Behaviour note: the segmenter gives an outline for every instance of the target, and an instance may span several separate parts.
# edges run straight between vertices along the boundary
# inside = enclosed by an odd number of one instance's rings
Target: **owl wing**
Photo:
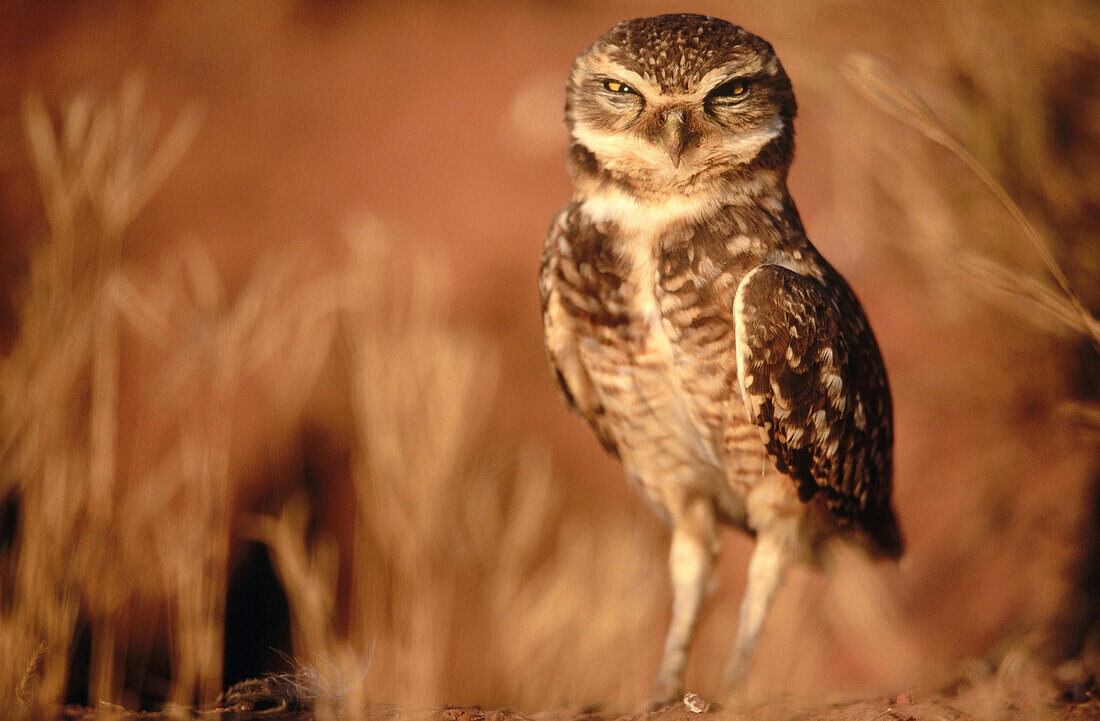
[[[581,322],[570,310],[562,294],[569,292],[568,271],[562,266],[568,266],[572,260],[563,256],[562,250],[568,229],[568,206],[554,220],[546,238],[539,278],[544,336],[549,361],[569,409],[589,422],[602,445],[613,455],[620,456],[608,423],[605,411],[578,352],[577,344],[576,323]]]
[[[738,379],[750,419],[764,431],[767,448],[779,469],[796,481],[803,502],[821,493],[827,507],[842,523],[854,522],[866,532],[880,552],[893,556],[900,554],[902,544],[890,502],[892,479],[892,408],[884,367],[876,344],[856,298],[838,274],[828,279],[837,285],[831,299],[820,282],[777,265],[761,265],[746,275],[739,285],[735,298]]]

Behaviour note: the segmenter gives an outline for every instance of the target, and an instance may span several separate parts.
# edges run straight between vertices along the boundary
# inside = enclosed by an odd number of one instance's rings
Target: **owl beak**
[[[666,113],[657,137],[658,142],[667,152],[674,166],[678,168],[687,143],[687,133],[684,110],[674,110]]]

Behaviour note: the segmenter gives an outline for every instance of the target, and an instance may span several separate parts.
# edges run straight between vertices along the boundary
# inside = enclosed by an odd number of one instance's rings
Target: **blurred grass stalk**
[[[74,640],[86,630],[91,640],[88,703],[138,704],[122,673],[159,633],[172,654],[169,686],[161,690],[173,710],[213,703],[221,689],[223,639],[235,478],[230,457],[241,395],[258,385],[281,415],[264,432],[277,439],[301,430],[312,391],[325,369],[338,368],[340,393],[352,399],[354,530],[352,538],[327,537],[297,495],[275,514],[245,518],[245,533],[266,543],[289,602],[298,680],[322,717],[332,718],[371,699],[417,705],[462,700],[536,707],[595,698],[626,701],[646,694],[649,664],[636,653],[637,630],[658,624],[664,579],[660,554],[638,535],[629,510],[604,513],[601,524],[565,508],[563,490],[552,481],[548,453],[534,442],[516,451],[491,436],[489,425],[500,364],[495,346],[448,320],[446,276],[438,260],[397,251],[370,218],[348,229],[349,264],[292,288],[289,261],[261,259],[247,284],[230,303],[210,256],[197,249],[170,256],[158,278],[145,280],[120,265],[122,239],[128,224],[182,155],[198,128],[199,113],[187,110],[158,142],[156,124],[141,106],[141,83],[130,81],[116,100],[97,103],[81,94],[67,105],[57,132],[40,97],[29,96],[24,109],[26,132],[49,220],[49,235],[34,253],[19,338],[0,368],[1,497],[19,498],[19,527],[0,594],[0,698],[19,698],[24,715],[42,713],[65,696]],[[137,429],[120,427],[121,388],[138,404]],[[351,577],[338,579],[342,552]]]
[[[131,580],[144,570],[121,563],[125,531],[118,520],[118,412],[120,369],[120,254],[123,231],[187,149],[198,127],[201,114],[193,108],[185,112],[158,143],[156,122],[141,109],[143,83],[134,77],[125,83],[116,101],[95,102],[86,94],[77,95],[66,107],[57,132],[40,96],[29,94],[23,108],[24,129],[48,219],[49,233],[33,255],[19,338],[0,368],[0,449],[4,466],[2,496],[20,499],[19,524],[12,572],[5,580],[0,611],[0,698],[21,698],[24,711],[34,714],[63,698],[78,616],[85,611],[95,618],[90,665],[90,696],[95,700],[118,702],[122,687],[116,664],[126,629],[133,625],[123,617],[136,601]],[[199,671],[206,694],[220,683],[220,665],[208,663]],[[205,596],[202,580],[188,592],[188,599]]]
[[[1048,243],[1005,189],[969,150],[953,136],[922,99],[881,61],[867,54],[853,53],[844,58],[843,73],[850,84],[875,105],[936,143],[948,149],[984,184],[1015,221],[1058,286],[1060,294],[1050,292],[1045,285],[1026,275],[979,255],[960,254],[961,267],[983,283],[995,289],[1028,301],[1043,316],[1085,336],[1100,350],[1100,321],[1091,314],[1073,288],[1055,258]],[[1010,308],[1018,307],[1018,303],[1005,305]]]
[[[955,267],[967,274],[999,305],[1039,328],[1055,333],[1074,332],[1084,338],[1100,352],[1100,320],[1090,312],[1056,260],[1050,243],[1029,219],[1007,190],[979,160],[952,134],[922,99],[879,59],[865,53],[850,53],[843,59],[842,72],[850,84],[865,98],[881,109],[955,155],[985,186],[1012,218],[1056,284],[1056,289],[1024,272],[1017,270],[972,249],[951,247]],[[1078,400],[1059,403],[1058,409],[1062,416],[1096,436],[1100,425],[1100,405]]]
[[[464,701],[537,707],[578,702],[578,694],[626,701],[645,692],[622,682],[623,675],[644,679],[649,674],[600,668],[609,656],[629,656],[634,631],[660,618],[660,555],[629,548],[638,540],[627,514],[615,514],[604,529],[565,510],[561,487],[553,482],[548,455],[537,443],[513,451],[490,435],[489,421],[500,371],[496,347],[448,321],[448,278],[437,259],[397,253],[376,221],[366,219],[348,229],[351,262],[333,281],[339,291],[340,323],[348,356],[355,442],[351,473],[356,507],[353,542],[339,547],[321,537],[311,551],[304,542],[309,518],[295,499],[278,516],[253,519],[254,533],[268,544],[290,601],[298,682],[323,715],[344,714],[370,700],[415,707]],[[336,552],[352,553],[345,615],[337,608]],[[332,628],[346,615],[348,632],[336,635]]]

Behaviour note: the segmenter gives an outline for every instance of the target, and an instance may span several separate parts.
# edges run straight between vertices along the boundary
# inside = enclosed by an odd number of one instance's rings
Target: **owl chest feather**
[[[686,226],[633,226],[609,226],[589,256],[577,259],[582,266],[592,265],[591,277],[601,279],[586,290],[601,322],[586,324],[581,332],[580,355],[609,420],[627,468],[651,498],[660,498],[660,490],[649,487],[654,483],[696,487],[715,496],[724,493],[729,469],[729,434],[747,430],[736,376],[733,298],[739,278],[748,270],[711,256],[693,242]],[[746,435],[756,441],[756,430],[748,426]]]

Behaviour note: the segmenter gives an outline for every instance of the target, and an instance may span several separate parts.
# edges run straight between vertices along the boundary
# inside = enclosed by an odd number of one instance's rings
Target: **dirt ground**
[[[1028,663],[1022,658],[1006,658],[996,670],[976,664],[945,688],[934,691],[909,691],[867,698],[789,694],[754,700],[741,696],[724,706],[689,691],[681,702],[657,709],[640,710],[634,705],[593,704],[586,707],[523,713],[508,708],[491,709],[480,706],[443,706],[427,708],[389,704],[367,704],[359,708],[331,705],[315,709],[316,703],[286,691],[299,687],[292,677],[278,676],[247,684],[251,693],[233,695],[232,691],[210,711],[181,710],[176,713],[127,713],[119,709],[104,708],[97,717],[95,710],[79,706],[64,706],[55,717],[60,721],[87,721],[101,717],[154,721],[192,717],[200,719],[234,719],[240,721],[428,721],[726,721],[965,721],[989,719],[1000,721],[1063,721],[1100,718],[1100,693],[1095,676],[1079,662],[1067,662],[1054,669]]]
[[[525,715],[507,709],[489,710],[479,707],[450,707],[422,710],[399,709],[389,705],[370,706],[365,711],[338,716],[343,721],[749,721],[966,721],[989,716],[977,716],[965,710],[953,699],[913,699],[906,693],[899,698],[788,707],[781,703],[740,713],[718,707],[696,712],[684,705],[652,711],[618,714],[594,710],[549,712]],[[1100,700],[1091,699],[1080,703],[1055,702],[1005,706],[996,713],[998,721],[1074,721],[1100,718]],[[212,721],[313,721],[323,717],[306,710],[257,712],[216,710],[196,713],[193,718]],[[94,719],[115,718],[130,721],[168,721],[179,717],[164,713],[124,713],[117,715],[74,706],[64,708],[56,717],[57,721],[90,721]]]

